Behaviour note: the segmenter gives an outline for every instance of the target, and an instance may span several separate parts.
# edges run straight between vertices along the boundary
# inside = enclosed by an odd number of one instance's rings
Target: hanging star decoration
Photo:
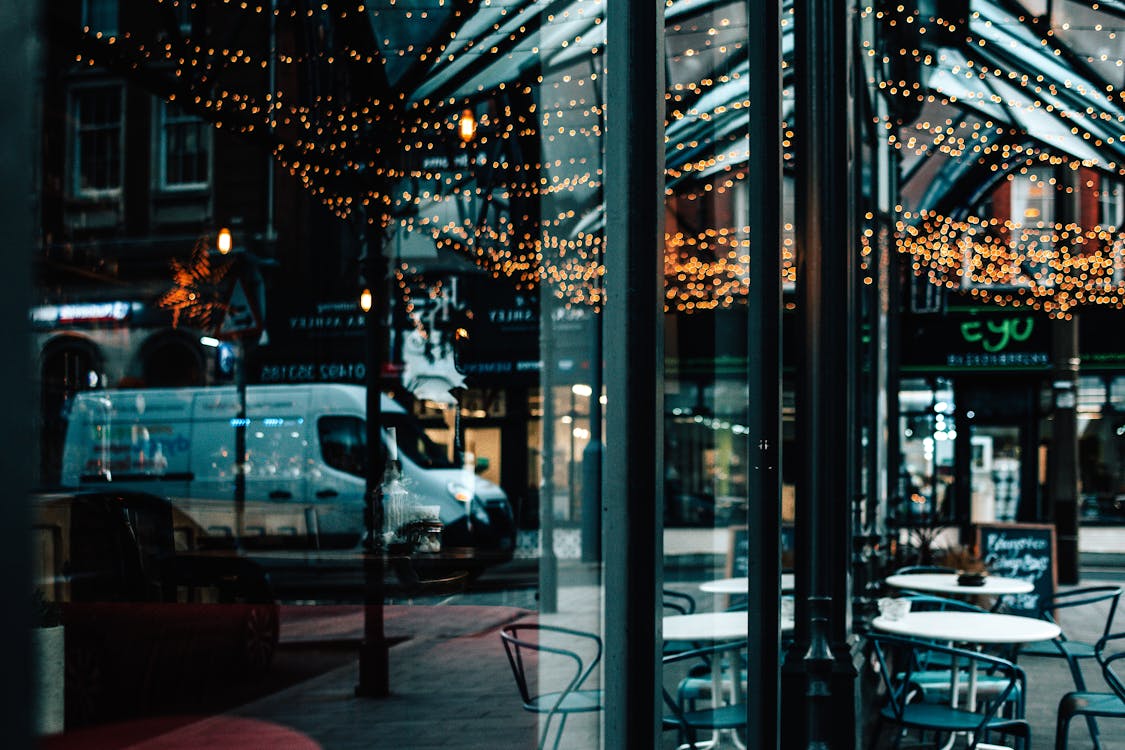
[[[227,286],[224,282],[232,265],[231,259],[216,262],[210,255],[208,238],[202,238],[195,243],[190,259],[186,263],[174,258],[171,260],[173,287],[162,295],[158,301],[158,306],[172,311],[173,327],[177,327],[182,320],[204,330],[213,330],[221,324],[227,308]]]

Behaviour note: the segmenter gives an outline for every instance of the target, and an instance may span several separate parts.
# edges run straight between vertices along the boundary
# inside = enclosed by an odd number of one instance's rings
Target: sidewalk
[[[408,638],[390,648],[390,698],[378,700],[354,697],[358,669],[354,662],[226,713],[194,720],[181,717],[178,725],[127,746],[132,750],[228,750],[248,748],[274,750],[368,750],[387,747],[411,750],[481,750],[499,748],[535,748],[539,734],[538,717],[523,711],[497,632],[505,624],[530,617],[589,630],[597,630],[599,592],[593,585],[560,588],[559,614],[541,616],[530,610],[512,606],[408,605],[387,606],[384,614],[388,638]],[[363,614],[359,607],[286,607],[283,614],[282,648],[302,648],[324,640],[356,644],[362,636]],[[1028,676],[1027,714],[1033,725],[1034,749],[1053,747],[1057,699],[1074,687],[1063,660],[1026,657],[1020,661]],[[562,748],[598,748],[601,715],[589,714],[570,719]],[[1061,624],[1073,637],[1093,641],[1099,636],[1106,612],[1062,613]],[[1125,721],[1102,720],[1103,750],[1125,750]],[[1090,745],[1084,722],[1071,724],[1071,747],[1084,748]],[[1099,672],[1086,669],[1090,689],[1105,689]],[[1125,614],[1118,613],[1115,630],[1125,629]]]

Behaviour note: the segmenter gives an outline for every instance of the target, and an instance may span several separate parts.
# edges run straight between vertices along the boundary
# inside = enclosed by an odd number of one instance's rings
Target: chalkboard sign
[[[726,565],[727,577],[747,577],[749,570],[748,530],[742,527],[731,527]],[[792,524],[782,524],[781,532],[782,562],[783,568],[790,569],[792,565],[794,542],[794,528]]]
[[[1031,581],[1035,587],[1031,593],[1002,597],[1007,612],[1014,614],[1039,616],[1042,602],[1053,595],[1056,587],[1056,560],[1055,527],[1051,524],[1017,524],[998,523],[977,525],[978,553],[992,575]]]

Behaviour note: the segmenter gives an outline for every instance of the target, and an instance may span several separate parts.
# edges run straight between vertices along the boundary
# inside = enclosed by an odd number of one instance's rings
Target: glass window
[[[185,188],[206,186],[209,182],[210,168],[210,127],[201,117],[185,112],[179,104],[168,102],[158,102],[158,126],[160,183],[163,188]]]
[[[410,461],[423,468],[453,468],[455,465],[450,459],[446,449],[433,441],[408,414],[382,414],[384,429],[394,429],[398,448]]]
[[[117,34],[118,14],[118,0],[83,0],[82,9],[82,18],[83,26],[89,29],[92,33],[107,35],[113,35]]]
[[[78,89],[73,95],[72,101],[74,121],[74,151],[73,164],[74,192],[79,195],[92,195],[120,190],[122,183],[122,88],[116,84]]]
[[[321,417],[318,421],[318,433],[321,452],[325,462],[331,467],[358,476],[364,476],[366,472],[365,459],[366,455],[365,422],[357,417],[340,416],[338,417]]]

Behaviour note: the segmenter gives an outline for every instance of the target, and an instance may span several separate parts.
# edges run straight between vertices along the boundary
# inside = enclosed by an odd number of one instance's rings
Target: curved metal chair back
[[[1095,658],[1101,667],[1105,681],[1113,692],[1072,691],[1063,696],[1058,705],[1056,729],[1056,750],[1065,750],[1068,745],[1069,726],[1072,719],[1080,715],[1086,720],[1094,747],[1100,747],[1100,738],[1098,726],[1095,720],[1099,718],[1125,719],[1125,684],[1117,673],[1114,662],[1125,659],[1125,650],[1106,657],[1105,653],[1107,645],[1114,640],[1125,639],[1125,631],[1101,637],[1094,648]]]
[[[986,610],[976,605],[960,600],[907,590],[902,597],[911,601],[911,608],[915,611],[949,611],[972,612],[986,612]]]
[[[683,691],[678,688],[675,696],[669,691],[666,684],[663,690],[663,698],[669,712],[663,718],[664,729],[677,729],[680,735],[680,742],[695,746],[696,733],[703,731],[736,730],[747,728],[747,706],[744,700],[737,700],[732,704],[718,705],[718,697],[712,695],[713,707],[700,709],[688,709],[681,698]],[[735,654],[746,647],[745,640],[726,643],[691,649],[665,655],[662,662],[665,666],[679,662],[697,659],[711,665],[716,659],[721,661],[726,653]],[[732,663],[725,681],[729,681],[736,696],[740,693],[742,673],[739,663],[736,659]],[[686,677],[679,681],[681,685],[685,682],[702,679],[689,669]]]
[[[1054,612],[1060,609],[1070,608],[1089,605],[1109,601],[1109,608],[1102,634],[1103,639],[1109,635],[1119,601],[1123,591],[1121,587],[1112,585],[1102,585],[1081,588],[1060,592],[1049,598],[1040,605],[1040,617],[1055,622]],[[1061,640],[1067,640],[1064,632]]]
[[[925,574],[956,574],[956,570],[947,566],[929,565],[911,565],[899,569],[893,574],[898,575]]]
[[[662,605],[665,610],[670,610],[678,614],[693,614],[696,609],[696,603],[694,598],[688,594],[668,589],[663,589],[662,594]]]
[[[1026,677],[1021,669],[1008,660],[979,652],[934,644],[893,635],[871,634],[867,637],[877,661],[880,675],[887,695],[887,702],[881,709],[874,736],[876,741],[884,721],[889,721],[902,727],[947,732],[972,732],[971,750],[991,732],[1010,734],[1030,742],[1030,726],[1022,716],[1002,717],[998,715],[999,708],[1010,701],[1017,707],[1021,704],[1015,697],[1026,693]],[[947,658],[967,667],[972,666],[1002,678],[1002,685],[974,712],[962,708],[928,702],[918,703],[913,701],[918,688],[912,677],[923,670],[918,666],[932,660],[934,656]],[[902,659],[902,665],[891,665],[887,655],[891,650]]]
[[[556,626],[534,623],[507,625],[501,629],[500,636],[520,694],[525,711],[547,715],[538,747],[543,748],[550,733],[551,723],[556,715],[560,720],[553,747],[558,748],[568,714],[602,710],[602,690],[582,688],[585,682],[600,663],[603,647],[600,637],[593,633]],[[533,693],[529,679],[529,662],[541,653],[554,655],[570,667],[560,682],[564,683],[561,689]],[[576,643],[575,648],[566,648],[561,643],[547,645],[538,638],[527,638],[528,633],[550,633],[559,636],[560,642],[569,639]],[[586,662],[583,657],[591,652],[593,656]]]

